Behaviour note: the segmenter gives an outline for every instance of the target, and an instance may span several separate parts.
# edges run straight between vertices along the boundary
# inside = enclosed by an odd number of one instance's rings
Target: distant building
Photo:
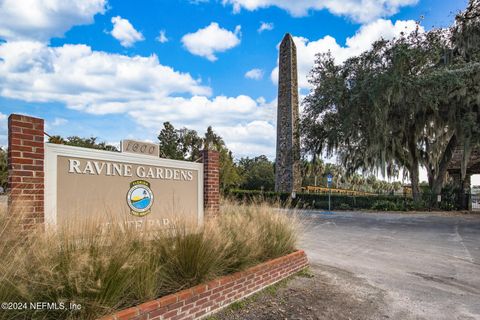
[[[472,194],[480,195],[480,185],[474,185],[476,186],[472,186]]]

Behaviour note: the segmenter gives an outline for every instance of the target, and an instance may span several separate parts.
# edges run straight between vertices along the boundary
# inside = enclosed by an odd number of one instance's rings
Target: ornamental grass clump
[[[237,264],[248,266],[292,252],[296,245],[300,224],[296,214],[292,211],[282,211],[273,208],[265,202],[257,203],[250,205],[246,204],[240,205],[234,202],[230,203],[228,202],[223,205],[223,215],[219,221],[222,232],[227,234],[227,239],[232,243],[231,254],[233,260],[238,260]]]
[[[215,219],[208,220],[200,227],[178,219],[172,219],[167,229],[140,229],[126,228],[124,223],[111,223],[108,228],[101,228],[99,221],[73,223],[58,230],[30,230],[25,233],[19,232],[18,221],[13,217],[8,217],[5,210],[0,210],[0,302],[16,303],[15,310],[0,310],[0,319],[92,319],[175,292],[292,252],[296,249],[297,229],[298,223],[293,214],[282,213],[265,205],[238,205],[228,203],[223,205],[221,214]],[[34,311],[30,303],[50,303]],[[71,310],[70,305],[81,306],[80,310]]]

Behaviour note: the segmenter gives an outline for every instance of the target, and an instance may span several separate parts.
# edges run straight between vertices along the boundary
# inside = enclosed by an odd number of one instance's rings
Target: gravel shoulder
[[[230,306],[209,318],[209,320],[236,320],[244,319],[248,320],[263,319],[330,319],[334,320],[365,319],[384,319],[389,318],[381,311],[384,303],[384,292],[370,285],[350,272],[332,267],[314,264],[310,268],[308,274],[300,274],[250,297]]]

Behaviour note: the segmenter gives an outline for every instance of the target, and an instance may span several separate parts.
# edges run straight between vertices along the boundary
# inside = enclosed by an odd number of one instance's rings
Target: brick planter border
[[[186,319],[195,319],[202,318],[227,306],[232,303],[259,291],[266,287],[286,278],[308,266],[308,261],[304,251],[300,250],[288,255],[265,262],[246,270],[211,281],[179,292],[120,311],[114,314],[101,318],[101,320],[118,320],[133,319],[137,320]]]

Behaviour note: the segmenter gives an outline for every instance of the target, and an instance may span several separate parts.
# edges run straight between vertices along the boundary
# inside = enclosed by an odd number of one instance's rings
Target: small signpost
[[[329,208],[328,212],[331,213],[331,187],[333,179],[333,175],[330,173],[328,173],[327,176],[327,183],[329,190]]]

